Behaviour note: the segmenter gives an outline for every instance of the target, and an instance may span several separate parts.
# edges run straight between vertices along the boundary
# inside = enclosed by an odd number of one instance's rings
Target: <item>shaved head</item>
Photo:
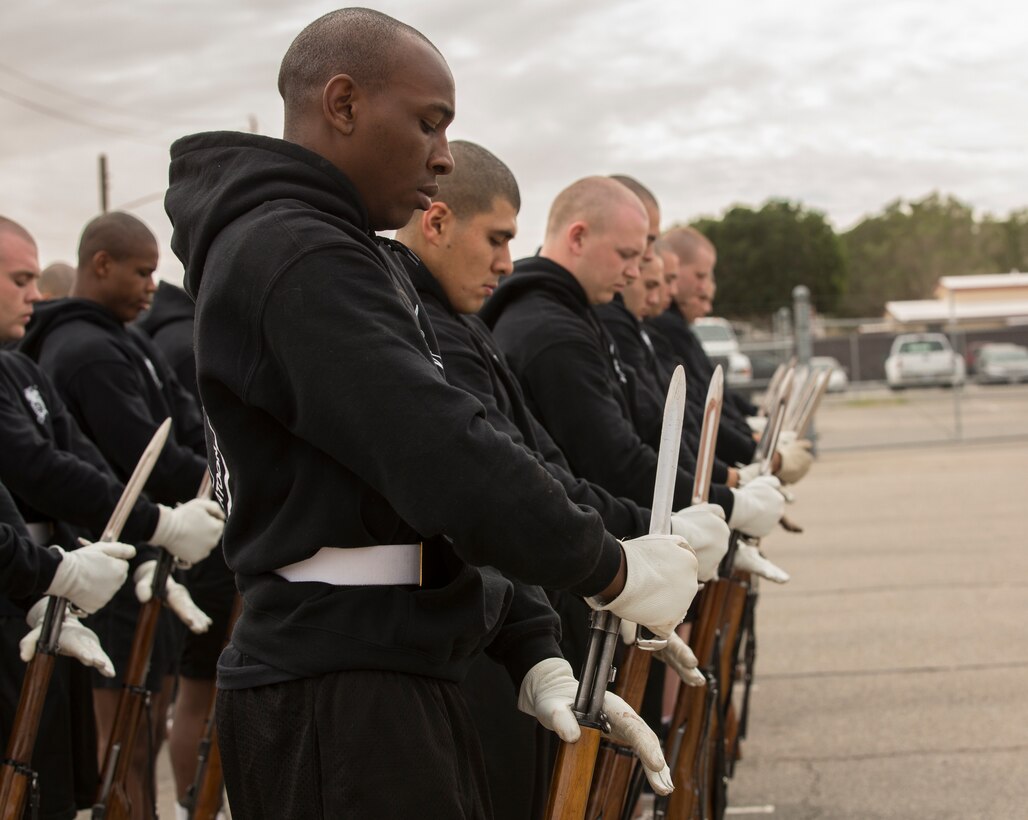
[[[639,198],[647,209],[651,207],[655,208],[659,207],[655,195],[646,187],[635,178],[625,175],[616,174],[609,177],[625,186]]]
[[[48,266],[42,271],[39,281],[39,288],[44,299],[62,298],[70,294],[75,279],[76,269],[67,263],[57,262]]]
[[[0,235],[11,234],[19,237],[35,246],[35,241],[29,232],[22,226],[18,223],[6,217],[0,216]]]
[[[661,238],[662,242],[676,254],[683,265],[694,261],[699,250],[704,249],[716,255],[715,247],[704,235],[694,228],[686,226],[674,228],[666,232]]]
[[[104,251],[115,260],[122,260],[157,246],[157,241],[154,235],[142,221],[132,215],[122,212],[112,212],[96,217],[87,224],[80,239],[78,254],[78,267],[80,272],[88,268],[97,252]]]
[[[585,222],[595,232],[604,232],[611,221],[612,215],[623,209],[632,209],[647,217],[647,212],[639,198],[622,184],[609,177],[594,176],[580,179],[560,192],[552,204],[549,214],[546,231],[547,240],[558,236],[574,222]]]
[[[491,210],[497,197],[511,204],[516,212],[520,210],[520,193],[516,180],[508,167],[488,150],[472,142],[459,140],[449,142],[450,151],[454,161],[454,170],[449,175],[438,178],[439,192],[431,198],[436,202],[443,202],[462,220]]]
[[[358,84],[370,90],[379,90],[386,86],[403,57],[405,51],[397,46],[417,39],[438,52],[434,45],[417,30],[385,14],[371,9],[357,7],[340,9],[324,15],[304,28],[289,47],[281,63],[278,81],[278,90],[284,101],[287,130],[292,118],[312,105],[319,107],[324,87],[332,77],[342,74],[350,76]]]

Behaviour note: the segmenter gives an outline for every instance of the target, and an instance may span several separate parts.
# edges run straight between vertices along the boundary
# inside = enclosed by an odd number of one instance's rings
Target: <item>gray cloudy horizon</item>
[[[457,117],[449,135],[482,143],[509,164],[521,184],[523,204],[515,253],[529,254],[539,242],[551,197],[572,180],[593,173],[629,173],[650,186],[661,200],[664,224],[718,214],[735,204],[758,206],[770,198],[787,198],[823,212],[841,230],[897,198],[916,199],[938,190],[998,216],[1028,206],[1028,155],[1025,151],[1028,11],[1022,4],[900,0],[874,8],[856,0],[721,2],[526,0],[502,5],[458,0],[424,3],[392,1],[371,4],[423,31],[447,57],[457,84]],[[247,130],[253,117],[260,133],[279,136],[282,119],[275,83],[280,58],[300,28],[337,4],[299,0],[287,5],[267,0],[179,0],[95,0],[89,4],[58,0],[7,0],[0,14],[0,173],[4,182],[0,212],[23,223],[38,239],[42,263],[72,259],[81,226],[98,211],[96,156],[109,156],[111,207],[129,209],[152,227],[162,242],[161,277],[180,282],[181,267],[168,248],[171,229],[161,203],[171,141],[200,130]]]

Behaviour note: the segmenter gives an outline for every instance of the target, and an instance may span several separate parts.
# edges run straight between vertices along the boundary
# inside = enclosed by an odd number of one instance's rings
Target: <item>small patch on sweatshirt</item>
[[[40,392],[36,385],[32,385],[24,389],[23,394],[38,423],[41,425],[45,424],[49,412]]]

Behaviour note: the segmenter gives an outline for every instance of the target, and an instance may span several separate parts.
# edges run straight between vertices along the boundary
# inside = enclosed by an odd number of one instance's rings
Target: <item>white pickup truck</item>
[[[886,383],[893,391],[913,386],[954,386],[963,382],[965,377],[965,366],[962,358],[954,352],[947,337],[940,333],[919,333],[898,335],[893,343],[888,357],[885,362]]]

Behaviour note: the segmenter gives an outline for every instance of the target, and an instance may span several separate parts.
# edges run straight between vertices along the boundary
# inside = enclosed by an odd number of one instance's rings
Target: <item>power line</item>
[[[143,141],[139,133],[122,128],[118,128],[86,120],[69,113],[32,100],[4,89],[0,87],[0,96],[33,111],[82,126],[107,133],[136,140]]]
[[[0,71],[37,86],[53,94],[61,96],[91,108],[100,108],[119,115],[130,117],[135,121],[144,116],[148,119],[155,119],[152,115],[137,109],[117,105],[78,94],[29,75],[22,71],[6,64],[0,62]],[[169,122],[183,124],[198,122],[200,118],[181,119],[174,116]],[[166,112],[161,114],[166,117]]]

